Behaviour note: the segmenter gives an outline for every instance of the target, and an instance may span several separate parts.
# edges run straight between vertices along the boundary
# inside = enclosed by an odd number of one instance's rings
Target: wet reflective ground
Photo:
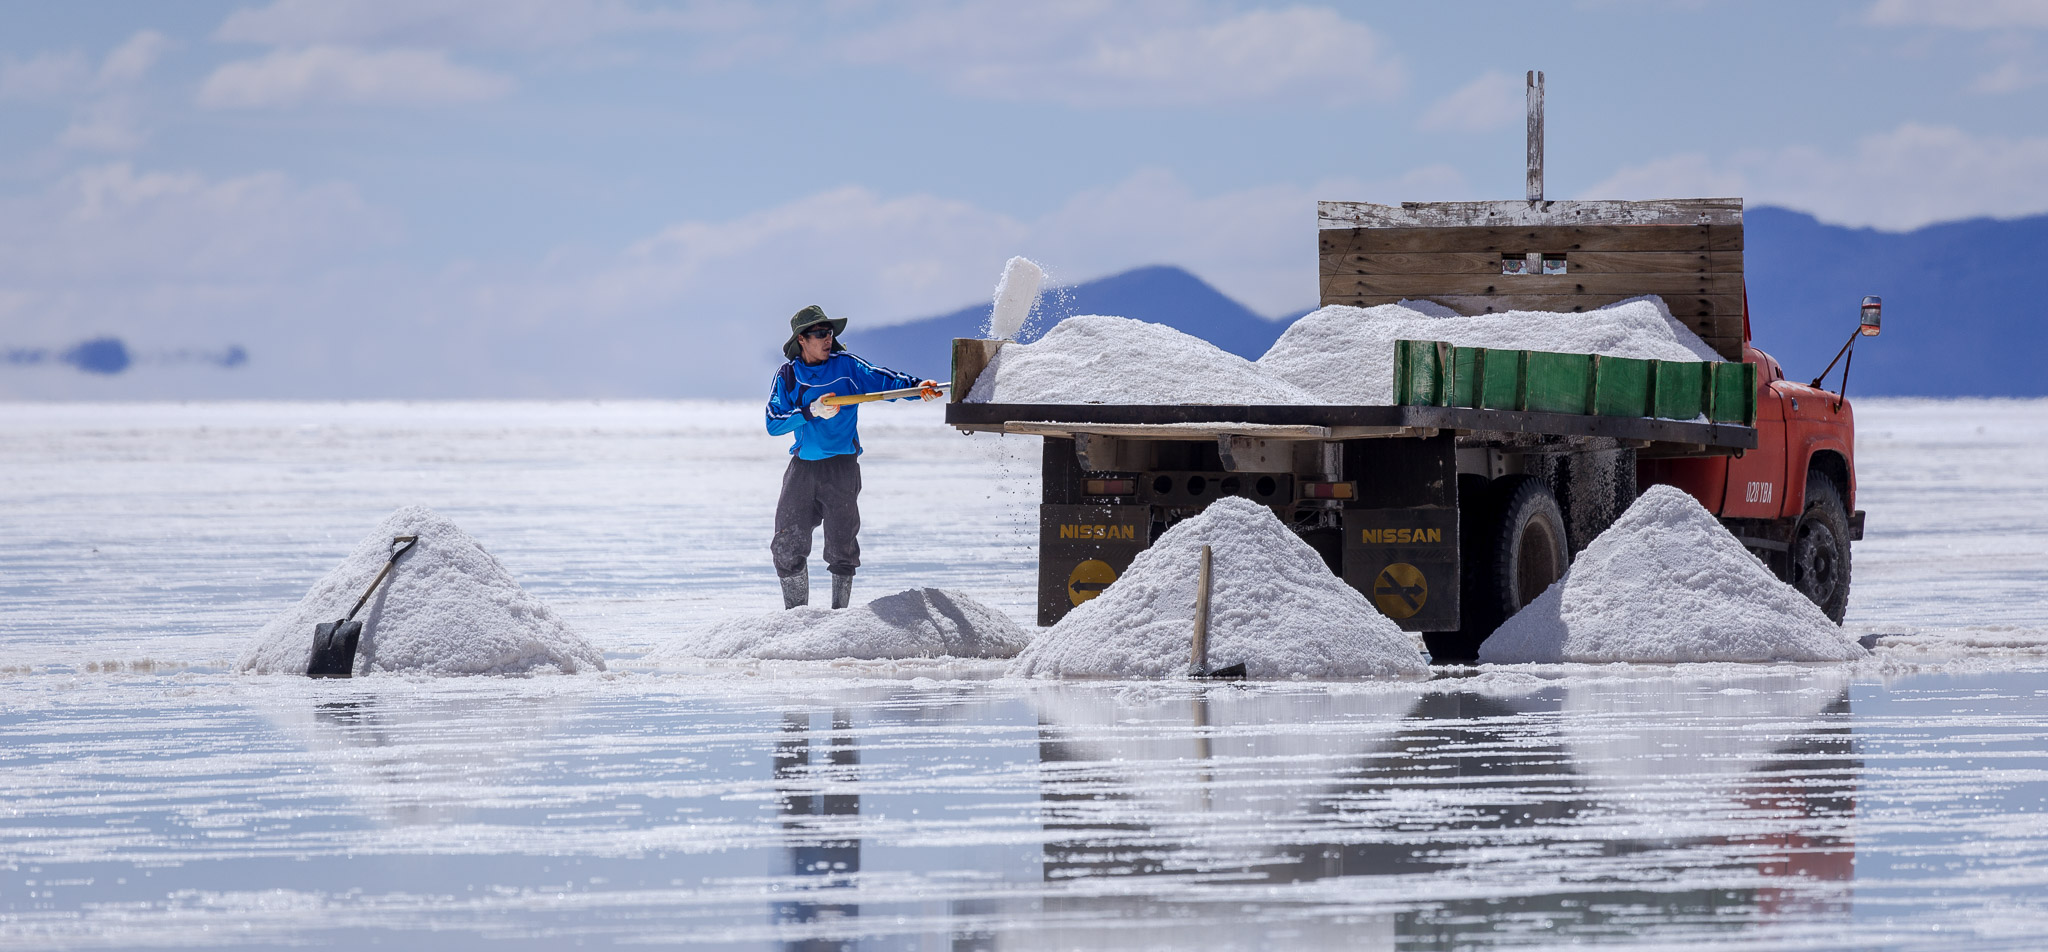
[[[1447,669],[1427,683],[1135,684],[1005,681],[994,663],[649,665],[637,659],[676,632],[778,604],[761,553],[781,447],[756,435],[758,407],[716,404],[17,406],[0,415],[0,948],[693,945],[721,948],[1483,948],[1490,947],[2035,949],[2048,940],[2048,433],[2048,403],[1862,403],[1866,539],[1858,548],[1849,630],[1879,644],[1874,660],[1849,667],[1703,665]],[[581,678],[320,681],[227,673],[256,626],[293,601],[389,509],[410,501],[447,512],[608,655],[613,671]],[[1028,618],[1036,443],[961,439],[912,409],[870,423],[861,597],[938,583]]]
[[[212,674],[43,676],[14,682],[0,727],[9,797],[0,818],[0,944],[21,947],[334,944],[409,947],[657,941],[751,948],[1518,947],[1571,943],[1853,948],[2033,948],[2048,940],[2048,691],[2039,675],[1918,675],[1887,684],[1828,670],[1782,668],[1694,675],[1639,670],[1551,679],[1492,674],[1405,685],[1148,686],[957,680],[764,679],[733,671],[505,681],[313,683]]]

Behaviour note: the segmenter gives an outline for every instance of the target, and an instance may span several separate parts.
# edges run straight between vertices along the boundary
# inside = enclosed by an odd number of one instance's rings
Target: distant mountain
[[[1254,359],[1263,354],[1286,326],[1285,322],[1265,319],[1181,268],[1151,265],[1071,287],[1047,289],[1019,339],[1033,341],[1058,321],[1073,315],[1100,314],[1127,317],[1171,326],[1243,356]],[[849,327],[846,346],[873,363],[911,373],[944,379],[950,365],[952,338],[983,336],[993,301],[968,306],[951,313],[880,328]]]
[[[1822,224],[1810,215],[1775,207],[1755,207],[1745,214],[1745,269],[1755,342],[1778,358],[1790,378],[1805,380],[1818,373],[1855,328],[1861,296],[1876,293],[1884,298],[1886,321],[1883,335],[1859,342],[1848,389],[1853,395],[2048,396],[2048,312],[2034,297],[2048,261],[2048,215],[2009,220],[1976,219],[1929,226],[1903,234]],[[1167,324],[1251,359],[1261,355],[1302,310],[1272,320],[1261,317],[1181,268],[1153,265],[1068,288],[1048,290],[1022,339],[1033,340],[1058,320],[1077,314],[1111,314]],[[948,314],[882,328],[849,330],[848,345],[867,359],[908,372],[938,376],[948,372],[951,338],[981,336],[992,306],[982,302]]]
[[[2048,257],[2048,214],[2008,220],[1976,219],[1933,225],[1902,234],[1821,224],[1809,214],[1762,206],[1745,214],[1745,266],[1754,341],[1778,358],[1788,377],[1805,380],[1820,372],[1853,330],[1861,296],[1872,293],[1884,297],[1884,334],[1858,343],[1848,394],[2048,396],[2048,376],[2041,371],[2048,356],[2048,317],[2038,296]]]

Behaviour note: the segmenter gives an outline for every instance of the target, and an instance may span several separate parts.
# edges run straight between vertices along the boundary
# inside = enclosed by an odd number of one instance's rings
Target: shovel
[[[822,402],[829,406],[841,406],[871,402],[917,397],[925,391],[920,387],[905,388],[850,395],[829,395],[822,398]],[[935,388],[943,393],[951,389],[952,383],[938,383]]]
[[[363,624],[353,619],[401,557],[417,543],[417,535],[395,536],[392,541],[396,546],[383,568],[346,617],[337,621],[318,624],[315,629],[313,649],[306,676],[318,678],[350,678]]]

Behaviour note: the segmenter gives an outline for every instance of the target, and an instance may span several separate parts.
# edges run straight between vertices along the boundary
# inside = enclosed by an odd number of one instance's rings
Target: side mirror
[[[1879,296],[1872,295],[1863,297],[1861,305],[1860,335],[1874,337],[1880,335],[1882,302]]]

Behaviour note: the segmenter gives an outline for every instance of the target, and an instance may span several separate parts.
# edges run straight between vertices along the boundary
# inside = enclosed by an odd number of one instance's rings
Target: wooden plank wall
[[[1341,228],[1350,221],[1326,221],[1320,235],[1321,304],[1372,306],[1406,299],[1431,300],[1468,316],[1515,310],[1582,311],[1645,294],[1661,295],[1673,314],[1728,360],[1741,360],[1743,296],[1742,226],[1738,204],[1733,216],[1715,214],[1713,223],[1649,224],[1381,225]],[[1502,274],[1503,255],[1564,254],[1565,274]]]

